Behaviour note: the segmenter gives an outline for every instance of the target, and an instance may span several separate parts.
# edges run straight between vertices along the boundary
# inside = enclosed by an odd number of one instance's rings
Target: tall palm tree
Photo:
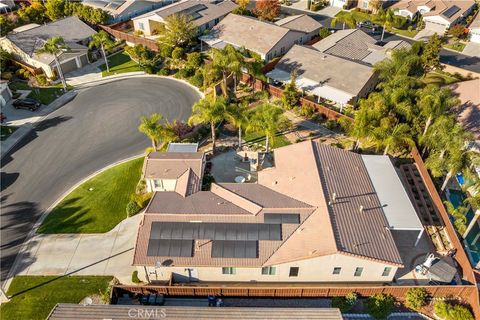
[[[381,38],[381,42],[383,42],[385,31],[385,29],[391,27],[392,23],[394,19],[394,12],[391,10],[389,9],[385,12],[384,23]]]
[[[352,14],[346,13],[348,14],[338,16],[332,19],[330,24],[331,28],[335,28],[337,23],[342,23],[343,25],[343,30],[345,29],[346,25],[350,27],[351,28],[355,28],[356,26],[356,21]]]
[[[264,134],[266,138],[266,152],[269,153],[270,142],[274,142],[275,137],[278,132],[287,128],[289,122],[287,118],[283,115],[284,111],[280,108],[270,104],[266,103],[256,108],[250,118],[249,123],[247,127],[247,131],[254,132],[260,132]]]
[[[462,148],[452,147],[449,148],[446,160],[446,168],[448,171],[443,184],[442,185],[441,190],[444,191],[448,184],[452,176],[460,172],[469,167],[469,159],[468,152]]]
[[[215,126],[220,122],[224,120],[226,115],[226,99],[223,97],[213,98],[212,96],[208,96],[193,105],[192,109],[193,113],[188,121],[189,125],[198,124],[208,124],[210,125],[212,140],[212,152],[215,152],[216,141]]]
[[[159,134],[162,130],[162,126],[160,122],[163,118],[162,114],[156,113],[152,113],[149,117],[145,116],[141,117],[140,122],[140,126],[139,124],[138,130],[143,133],[151,140],[153,151],[157,151],[157,142],[159,138]]]
[[[35,51],[39,54],[49,54],[54,56],[54,60],[60,76],[64,90],[67,90],[67,85],[58,59],[58,55],[62,52],[69,49],[62,37],[53,37],[45,41],[42,47]]]
[[[223,82],[223,87],[222,87],[224,95],[227,96],[227,79],[230,73],[234,75],[235,84],[234,85],[236,91],[236,79],[237,75],[241,72],[241,68],[243,63],[243,56],[231,45],[226,45],[223,49],[219,49],[213,48],[211,52],[212,58],[212,62],[213,68],[219,72],[222,76]]]
[[[248,124],[249,120],[248,105],[246,104],[231,104],[227,107],[225,116],[227,121],[231,123],[238,128],[238,148],[242,148],[242,130],[246,128]]]
[[[101,30],[101,31],[96,33],[92,36],[92,40],[89,45],[90,48],[95,47],[100,47],[102,51],[104,58],[107,70],[108,73],[109,71],[109,66],[108,61],[105,50],[105,47],[110,47],[114,45],[114,42],[110,37],[105,31]]]
[[[395,124],[388,118],[382,119],[382,125],[374,129],[373,132],[374,139],[378,146],[384,146],[384,155],[388,154],[389,150],[396,150],[402,147],[407,146],[413,146],[414,142],[411,135],[410,127],[404,123]]]
[[[448,212],[454,219],[454,225],[460,235],[464,236],[467,226],[466,224],[467,220],[466,215],[468,211],[467,207],[462,206],[458,206],[456,209],[451,202],[447,201],[444,202]]]

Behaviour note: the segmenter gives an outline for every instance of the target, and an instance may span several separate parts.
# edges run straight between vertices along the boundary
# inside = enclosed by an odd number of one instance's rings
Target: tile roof
[[[319,84],[319,86],[327,86],[341,90],[354,96],[358,95],[365,85],[374,74],[373,68],[369,66],[321,52],[311,48],[297,45],[294,45],[280,61],[276,64],[275,69],[284,71],[290,74],[292,70],[296,70],[299,77],[305,78],[313,81]]]
[[[287,33],[292,32],[290,29],[275,25],[275,24],[263,21],[250,17],[232,14],[229,14],[216,25],[208,35],[212,37],[218,39],[238,47],[244,47],[260,54],[267,54]]]
[[[183,175],[190,168],[198,177],[202,177],[203,173],[203,152],[153,152],[148,154],[144,162],[143,173],[145,178],[158,179],[177,179]]]
[[[424,17],[440,16],[442,18],[450,22],[454,21],[458,18],[466,13],[471,7],[475,5],[475,1],[473,0],[463,1],[465,0],[437,0],[433,1],[433,5],[432,10],[423,14]],[[456,6],[459,10],[449,16],[444,15],[452,6]]]
[[[323,25],[308,15],[304,14],[299,15],[295,15],[284,18],[275,22],[275,24],[293,30],[300,31],[306,33],[313,32],[320,29]]]

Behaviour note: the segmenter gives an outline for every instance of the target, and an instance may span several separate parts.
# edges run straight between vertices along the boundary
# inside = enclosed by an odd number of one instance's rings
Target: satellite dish
[[[93,301],[91,297],[86,297],[84,300],[84,306],[91,305],[93,304]]]

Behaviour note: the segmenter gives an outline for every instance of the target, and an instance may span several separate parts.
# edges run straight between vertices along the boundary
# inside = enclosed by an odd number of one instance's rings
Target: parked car
[[[42,104],[38,101],[34,99],[28,98],[24,98],[26,99],[18,99],[13,102],[13,104],[14,108],[19,109],[26,109],[32,111],[34,111],[38,109],[41,105]]]

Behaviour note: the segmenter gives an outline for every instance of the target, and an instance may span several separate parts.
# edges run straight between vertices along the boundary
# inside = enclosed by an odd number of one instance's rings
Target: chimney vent
[[[361,213],[365,210],[364,209],[363,204],[362,206],[361,204],[359,209]]]

